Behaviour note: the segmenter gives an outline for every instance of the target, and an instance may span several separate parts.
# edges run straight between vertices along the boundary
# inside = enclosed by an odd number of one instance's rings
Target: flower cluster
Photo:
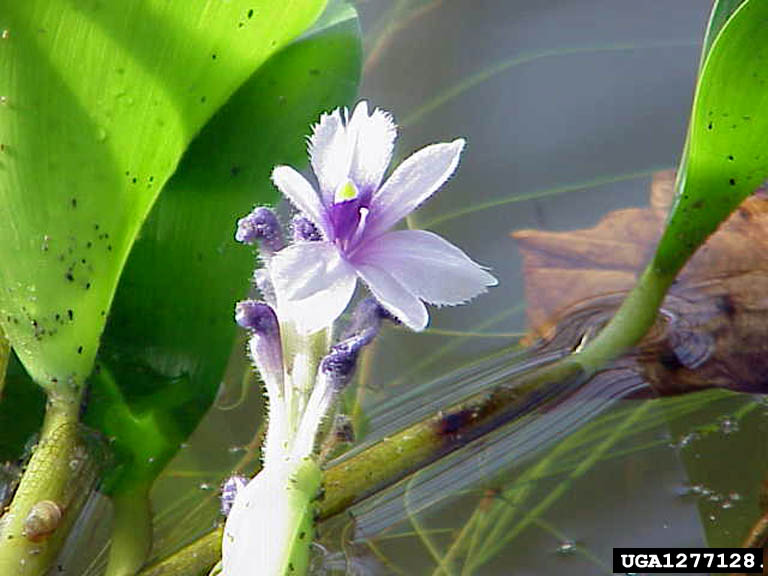
[[[223,544],[223,571],[229,576],[243,576],[251,564],[259,563],[263,573],[280,573],[288,561],[295,568],[306,563],[302,546],[279,541],[296,535],[295,524],[311,517],[309,504],[319,483],[316,448],[317,435],[338,394],[351,380],[360,351],[374,339],[384,318],[418,331],[425,328],[429,319],[425,304],[454,305],[466,302],[497,283],[494,277],[457,247],[429,231],[392,229],[439,189],[454,172],[465,144],[463,139],[427,146],[409,157],[385,179],[396,137],[396,127],[390,115],[376,108],[371,114],[363,101],[350,113],[338,109],[322,116],[309,139],[309,153],[317,188],[291,166],[276,166],[271,177],[276,186],[298,211],[292,221],[292,240],[288,243],[275,213],[261,206],[237,222],[236,240],[248,244],[259,244],[263,265],[253,274],[264,301],[243,300],[236,306],[235,321],[250,332],[249,353],[262,378],[268,401],[268,428],[263,452],[264,470],[246,485],[235,479],[226,484],[225,505],[228,515]],[[332,343],[337,321],[352,301],[359,279],[373,296],[362,300],[356,307],[341,338]]]

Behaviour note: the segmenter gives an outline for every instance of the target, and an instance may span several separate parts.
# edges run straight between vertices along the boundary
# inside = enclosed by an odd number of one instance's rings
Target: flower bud
[[[369,329],[345,339],[332,347],[330,353],[323,358],[320,367],[322,372],[328,379],[336,391],[343,389],[349,382],[353,376],[359,354],[363,347],[370,343],[378,331]]]
[[[236,303],[235,318],[238,324],[252,333],[249,342],[249,348],[251,357],[265,380],[273,378],[281,380],[283,368],[282,347],[279,323],[276,315],[272,307],[265,303],[252,300],[247,300]]]
[[[250,214],[238,220],[235,238],[237,241],[247,244],[253,244],[260,242],[262,251],[270,254],[281,250],[285,245],[281,227],[274,212],[268,208],[264,207],[256,207]]]

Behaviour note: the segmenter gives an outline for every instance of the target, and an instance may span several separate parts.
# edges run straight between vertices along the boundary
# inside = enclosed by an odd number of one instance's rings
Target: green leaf
[[[35,382],[49,389],[80,384],[90,371],[117,283],[139,228],[191,139],[211,116],[268,56],[309,26],[323,8],[323,0],[244,0],[136,1],[0,0],[0,132],[3,146],[0,157],[0,239],[0,324]]]
[[[678,175],[677,197],[653,263],[656,273],[672,278],[692,254],[734,209],[768,177],[768,37],[765,33],[765,22],[768,17],[768,3],[758,0],[747,0],[738,7],[721,29],[704,61],[696,92],[686,148]]]
[[[252,250],[233,241],[236,220],[250,211],[253,205],[274,202],[278,196],[269,178],[274,164],[303,165],[306,161],[305,137],[321,112],[353,101],[362,63],[356,12],[344,4],[326,14],[313,32],[272,57],[234,96],[191,145],[180,166],[156,204],[133,249],[120,284],[100,352],[98,375],[94,375],[86,421],[113,437],[120,465],[114,481],[128,484],[154,477],[189,435],[214,399],[235,342],[234,302],[247,296],[255,260]]]
[[[729,18],[735,11],[745,0],[716,0],[711,12],[705,37],[702,53],[702,64],[712,45],[718,34]]]

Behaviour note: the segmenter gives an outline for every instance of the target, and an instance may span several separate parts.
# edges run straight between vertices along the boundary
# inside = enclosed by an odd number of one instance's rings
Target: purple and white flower
[[[411,155],[381,184],[391,160],[397,127],[388,113],[376,108],[369,116],[368,104],[364,101],[358,104],[351,115],[338,109],[322,116],[308,142],[311,164],[319,185],[319,191],[297,171],[288,166],[276,166],[272,175],[274,184],[316,228],[322,238],[317,241],[298,241],[275,253],[268,265],[277,296],[278,313],[291,319],[302,333],[310,333],[328,327],[346,308],[354,293],[358,278],[362,279],[382,306],[405,325],[416,331],[426,328],[429,318],[424,302],[441,306],[466,302],[497,283],[496,279],[458,248],[432,232],[420,230],[391,230],[396,224],[436,192],[454,172],[465,144],[463,139],[428,146]]]

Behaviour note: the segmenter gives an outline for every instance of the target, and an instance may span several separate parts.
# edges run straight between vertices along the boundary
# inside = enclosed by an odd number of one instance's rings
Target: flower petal
[[[368,116],[368,105],[366,101],[361,101],[356,107],[347,128],[350,135],[354,142],[354,151],[349,176],[363,194],[374,192],[379,186],[390,162],[397,133],[396,126],[390,114],[377,108]]]
[[[343,259],[335,245],[327,242],[302,242],[290,246],[276,253],[268,263],[277,296],[278,316],[290,318],[301,333],[311,333],[327,327],[344,311],[352,297],[356,284],[356,275],[353,267]]]
[[[416,208],[433,194],[454,172],[458,164],[460,155],[465,145],[465,139],[457,139],[450,143],[434,144],[421,149],[405,160],[387,180],[378,192],[373,197],[367,233],[369,237],[383,232],[390,228]]]
[[[323,200],[326,206],[331,206],[336,189],[348,178],[354,150],[354,138],[351,137],[342,117],[341,110],[337,108],[331,114],[323,114],[318,124],[313,127],[313,132],[309,139],[309,152],[312,168],[318,180]]]
[[[358,274],[366,283],[373,294],[382,306],[399,320],[414,331],[421,331],[427,326],[429,319],[427,311],[423,303],[400,282],[386,271],[374,265],[363,264],[356,267]]]
[[[319,196],[310,183],[298,172],[290,166],[276,166],[272,173],[272,181],[279,190],[295,207],[312,221],[325,235],[329,238],[329,224],[326,217],[325,209]]]
[[[487,287],[496,285],[497,281],[493,276],[472,260],[460,249],[434,233],[420,230],[400,230],[384,234],[367,243],[354,255],[353,264],[357,265],[366,264],[385,270],[410,292],[428,303],[439,305],[454,305],[463,303],[486,291]]]

